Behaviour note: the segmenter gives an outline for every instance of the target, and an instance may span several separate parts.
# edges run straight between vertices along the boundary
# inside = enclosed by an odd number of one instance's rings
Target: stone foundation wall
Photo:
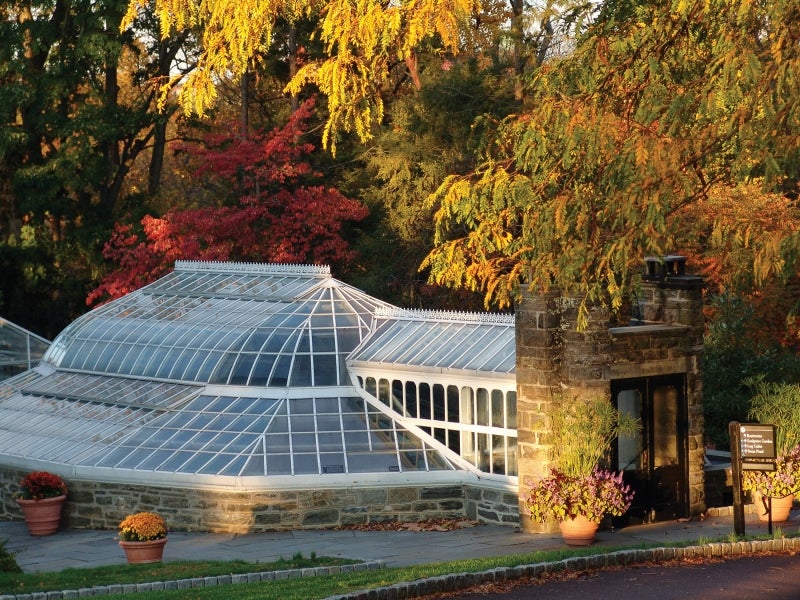
[[[520,523],[519,505],[517,493],[503,490],[483,488],[472,486],[465,486],[466,508],[466,518],[488,524],[517,527]]]
[[[326,528],[393,521],[412,522],[436,518],[468,518],[486,523],[514,526],[519,522],[516,513],[517,495],[494,490],[461,485],[303,490],[264,492],[234,492],[70,480],[65,478],[69,491],[62,522],[64,526],[73,528],[114,529],[126,515],[140,511],[153,511],[163,516],[172,530],[241,533],[280,530]],[[26,474],[18,470],[0,469],[0,485],[3,491],[0,518],[7,520],[22,519],[22,513],[14,499],[19,480]]]

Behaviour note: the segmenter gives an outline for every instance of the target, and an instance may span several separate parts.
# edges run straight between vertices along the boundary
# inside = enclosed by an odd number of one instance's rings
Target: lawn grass
[[[325,566],[352,564],[360,561],[341,558],[312,556],[306,558],[298,554],[290,559],[282,559],[272,562],[250,562],[241,560],[225,561],[172,561],[168,562],[132,565],[111,565],[89,568],[69,568],[58,572],[24,573],[0,573],[0,594],[17,594],[61,590],[75,590],[94,586],[174,580],[199,577]]]
[[[558,561],[571,557],[593,555],[625,550],[661,547],[665,544],[642,544],[602,548],[595,547],[562,549],[484,558],[387,568],[324,576],[276,580],[261,583],[235,584],[175,591],[140,592],[135,595],[106,595],[106,599],[167,600],[319,600],[333,595],[454,573],[486,571],[495,568]],[[30,574],[25,575],[0,573],[0,593],[21,593],[84,588],[92,586],[178,579],[238,573],[354,563],[345,559],[319,557],[303,558],[298,554],[291,560],[282,560],[275,563],[251,563],[243,561],[204,562],[198,561],[171,562],[151,565],[121,565],[82,569],[67,569],[61,572]],[[668,545],[675,546],[697,545],[699,541],[686,541]],[[730,537],[713,540],[707,539],[702,543],[736,541]],[[9,589],[9,581],[23,582],[23,586]],[[771,538],[763,536],[744,536],[749,540]],[[772,537],[781,537],[783,532],[776,532]],[[796,533],[785,537],[796,537]]]
[[[598,550],[589,548],[571,549],[544,551],[512,555],[379,569],[318,577],[297,578],[250,584],[235,584],[187,590],[136,593],[137,600],[174,599],[199,599],[220,600],[234,598],[238,599],[313,600],[360,589],[379,587],[396,583],[460,572],[477,572],[499,567],[556,561],[573,556],[596,554]],[[93,586],[167,580],[238,573],[342,564],[351,564],[357,561],[323,557],[299,561],[296,555],[291,561],[286,560],[275,563],[250,563],[242,561],[209,562],[191,561],[160,563],[148,565],[116,565],[92,568],[66,569],[62,571],[31,574],[16,574],[0,573],[0,593],[22,593],[85,588]],[[106,595],[107,599],[131,598],[131,595]]]

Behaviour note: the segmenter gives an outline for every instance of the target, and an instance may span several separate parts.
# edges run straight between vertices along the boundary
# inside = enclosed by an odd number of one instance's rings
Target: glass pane
[[[320,452],[331,452],[343,450],[342,436],[341,432],[335,433],[332,432],[328,433],[319,433],[318,438],[319,448]]]
[[[439,421],[445,421],[445,400],[444,387],[438,383],[433,386],[433,419]]]
[[[320,470],[319,468],[318,459],[316,454],[294,454],[294,474],[318,474]]]
[[[295,357],[289,384],[294,387],[306,387],[311,386],[311,357],[308,355],[303,355],[297,354]]]
[[[455,386],[451,385],[447,387],[447,421],[456,423],[459,422],[459,414],[460,396],[458,388]]]
[[[643,442],[642,435],[636,433],[632,435],[619,436],[617,440],[618,460],[617,470],[639,470],[643,468],[642,460],[643,456]],[[622,390],[617,395],[617,410],[623,415],[639,419],[642,413],[642,397],[640,391],[636,389]]]
[[[419,414],[419,419],[431,419],[432,412],[431,407],[431,393],[429,384],[425,383],[421,383],[419,386],[419,405],[420,409]]]
[[[283,387],[287,386],[291,370],[292,362],[292,355],[284,354],[277,357],[277,363],[271,376],[269,383],[270,386],[277,387]],[[269,360],[275,358],[270,355]]]
[[[510,391],[506,393],[507,403],[507,429],[517,429],[517,414],[516,391]]]
[[[476,414],[476,421],[477,425],[486,426],[490,426],[489,407],[489,396],[487,390],[480,387],[477,391]]]
[[[318,386],[335,385],[339,385],[338,377],[339,373],[336,355],[322,355],[316,354],[314,357],[314,385]]]
[[[267,475],[291,475],[291,460],[289,454],[269,454],[267,457]]]

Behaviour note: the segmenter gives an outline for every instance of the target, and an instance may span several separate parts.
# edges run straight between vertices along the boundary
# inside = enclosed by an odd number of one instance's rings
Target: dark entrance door
[[[620,412],[641,418],[642,428],[640,434],[629,437],[620,437],[616,442],[613,454],[614,464],[618,470],[624,471],[624,479],[634,488],[635,496],[627,517],[632,521],[645,522],[673,519],[688,516],[687,422],[685,400],[685,375],[674,375],[638,379],[618,380],[612,382],[612,393],[616,407]]]

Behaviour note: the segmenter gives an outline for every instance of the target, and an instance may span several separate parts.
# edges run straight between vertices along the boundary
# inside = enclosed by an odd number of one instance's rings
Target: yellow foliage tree
[[[197,27],[202,33],[203,55],[181,92],[181,104],[186,112],[203,115],[216,99],[215,83],[221,75],[239,76],[245,72],[251,60],[270,45],[274,24],[279,17],[293,23],[303,16],[319,16],[320,23],[317,34],[329,56],[324,61],[304,64],[286,91],[297,92],[307,83],[314,83],[328,98],[330,116],[324,131],[323,143],[335,151],[337,132],[353,131],[362,139],[369,139],[371,126],[383,118],[384,105],[381,96],[381,87],[388,78],[391,65],[397,61],[405,62],[415,77],[415,49],[420,42],[435,36],[444,51],[458,52],[459,32],[463,30],[464,22],[481,4],[475,0],[404,0],[393,2],[374,0],[206,0],[199,2],[183,0],[155,0],[155,10],[161,23],[162,35],[189,27]],[[139,10],[148,10],[149,0],[132,0],[123,27],[128,26]]]
[[[562,60],[546,63],[536,74],[527,91],[529,109],[504,121],[485,153],[485,161],[472,175],[449,178],[430,200],[436,211],[436,245],[424,263],[438,283],[484,291],[487,306],[510,306],[524,284],[536,289],[557,288],[583,297],[582,314],[585,319],[587,302],[602,302],[619,309],[638,277],[643,256],[666,254],[690,245],[679,215],[687,208],[713,195],[745,195],[736,190],[757,180],[764,192],[797,193],[800,170],[800,0],[753,3],[746,0],[684,0],[679,2],[606,5],[596,23],[579,39],[574,52]],[[798,255],[797,236],[790,226],[752,240],[752,274],[758,281],[793,267]],[[747,237],[746,222],[727,219],[726,224]]]

